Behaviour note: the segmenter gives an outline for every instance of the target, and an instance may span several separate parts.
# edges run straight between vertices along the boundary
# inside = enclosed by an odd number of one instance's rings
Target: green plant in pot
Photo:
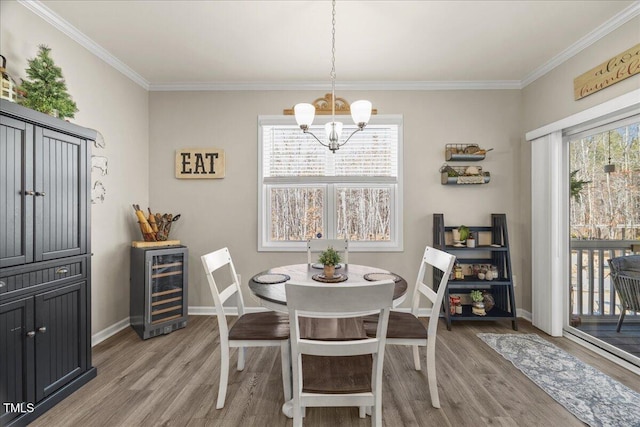
[[[472,290],[469,294],[474,306],[479,307],[481,303],[483,308],[484,306],[484,302],[483,304],[484,298],[484,296],[481,290]]]
[[[459,238],[461,242],[465,242],[468,238],[470,235],[470,231],[468,227],[464,225],[460,225],[458,229],[459,234]]]
[[[317,262],[321,263],[324,267],[324,276],[329,279],[334,277],[335,271],[335,266],[339,264],[342,260],[340,254],[332,247],[328,247],[325,251],[321,252]]]

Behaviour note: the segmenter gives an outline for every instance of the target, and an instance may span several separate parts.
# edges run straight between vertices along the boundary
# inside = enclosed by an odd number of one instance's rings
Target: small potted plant
[[[468,238],[470,234],[470,231],[468,227],[464,225],[460,225],[458,229],[460,241],[464,243]]]
[[[472,301],[472,310],[473,314],[480,315],[485,315],[484,295],[483,295],[482,291],[478,290],[472,290],[469,295]]]
[[[333,278],[335,271],[335,266],[339,264],[342,260],[340,254],[332,247],[328,247],[325,251],[321,252],[318,261],[320,263],[324,266],[324,276],[328,279]]]

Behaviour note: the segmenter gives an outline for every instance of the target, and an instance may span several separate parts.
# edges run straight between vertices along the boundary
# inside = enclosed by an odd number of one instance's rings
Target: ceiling
[[[200,1],[45,0],[27,5],[146,88],[153,90],[200,88],[314,88],[328,83],[331,64],[331,2],[327,0],[302,1]],[[338,0],[336,7],[336,66],[338,87],[346,88],[394,86],[398,88],[427,82],[444,85],[456,82],[522,87],[640,12],[640,1],[355,1]]]

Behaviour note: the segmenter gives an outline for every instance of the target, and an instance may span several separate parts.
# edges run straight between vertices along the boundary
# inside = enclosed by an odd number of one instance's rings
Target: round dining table
[[[376,280],[393,279],[395,283],[393,306],[397,307],[406,299],[407,289],[407,281],[400,276],[387,270],[369,266],[352,264],[341,264],[336,267],[335,275],[347,279],[334,283],[328,283],[321,281],[323,277],[323,266],[319,264],[308,264],[304,263],[271,268],[255,275],[249,281],[249,287],[252,293],[263,306],[277,312],[287,313],[285,284],[288,280],[296,283],[321,284],[325,285],[329,288],[335,285],[363,282],[370,280]]]

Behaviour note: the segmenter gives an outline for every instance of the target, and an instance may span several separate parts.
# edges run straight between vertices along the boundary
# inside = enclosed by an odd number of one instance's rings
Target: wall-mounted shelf
[[[445,149],[445,161],[480,161],[485,159],[485,155],[488,150],[484,150],[480,148],[477,144],[446,144]]]
[[[479,184],[486,184],[490,182],[490,173],[483,171],[481,166],[450,166],[445,163],[440,169],[441,177],[441,185],[456,185]]]

